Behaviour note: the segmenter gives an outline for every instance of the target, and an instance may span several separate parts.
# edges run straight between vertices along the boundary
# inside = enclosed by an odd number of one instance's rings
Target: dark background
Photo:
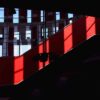
[[[99,1],[100,0],[86,0],[88,1],[84,0],[83,1],[81,0],[0,0],[0,6],[2,7],[6,7],[11,8],[11,7],[15,8],[19,7],[17,8],[23,8],[28,9],[26,8],[30,9],[39,10],[41,9],[46,10],[50,10],[54,11],[57,10],[55,11],[59,10],[57,11],[62,10],[68,12],[77,13],[75,14],[89,15],[93,16],[100,17],[99,8],[100,10]]]

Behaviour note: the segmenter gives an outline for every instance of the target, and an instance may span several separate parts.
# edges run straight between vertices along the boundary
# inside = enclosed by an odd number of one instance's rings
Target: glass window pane
[[[2,45],[0,45],[0,57],[2,57]]]
[[[26,33],[26,39],[29,38],[31,39],[31,30],[27,30]]]
[[[27,18],[27,23],[31,23],[32,21],[32,19],[31,18]]]
[[[3,34],[0,34],[0,38],[3,38]]]
[[[31,40],[31,31],[30,26],[26,26],[26,39],[30,38]]]
[[[32,10],[27,10],[27,17],[32,17]]]
[[[59,27],[57,25],[56,30],[57,33],[59,31]]]
[[[68,18],[72,18],[73,16],[73,14],[72,13],[68,13]]]
[[[31,45],[20,45],[20,55],[24,54],[26,52],[31,49]]]
[[[41,22],[45,21],[45,17],[44,19],[45,15],[44,17],[44,11],[42,9],[40,12],[40,18]]]
[[[42,36],[44,36],[44,28],[42,28]]]
[[[16,13],[14,14],[13,15],[13,23],[19,23],[19,9],[17,8],[15,8]]]
[[[41,10],[40,13],[41,16],[43,16],[43,10]]]
[[[14,29],[14,38],[16,38],[16,40],[19,40],[19,36],[20,38],[19,34],[20,35],[18,31],[18,26],[15,26]]]
[[[41,22],[43,22],[43,17],[41,17]]]
[[[55,27],[53,27],[53,34],[56,32],[54,31],[58,32],[59,31],[59,27],[57,26],[55,31]]]
[[[27,23],[31,23],[32,21],[32,10],[27,10]]]
[[[14,39],[15,37],[18,41],[19,39],[19,32],[14,32]]]
[[[73,14],[72,13],[68,13],[68,18],[72,18],[73,16]],[[69,20],[70,25],[73,21],[71,20]]]
[[[60,20],[60,12],[56,12],[56,20]]]
[[[4,8],[0,8],[0,22],[4,22]]]
[[[19,45],[14,45],[14,56],[19,56]]]
[[[53,35],[55,32],[55,27],[53,27]]]

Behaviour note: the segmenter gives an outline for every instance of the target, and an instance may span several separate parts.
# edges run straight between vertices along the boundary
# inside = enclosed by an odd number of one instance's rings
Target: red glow
[[[39,53],[43,53],[43,44],[42,42],[39,46]]]
[[[38,66],[39,66],[39,70],[40,70],[44,67],[42,66],[45,66],[49,64],[49,57],[48,59],[45,63],[45,65],[42,64],[44,63],[39,61]],[[43,43],[39,45],[39,53],[43,53]],[[48,54],[49,50],[49,40],[47,40],[46,43],[46,51]]]
[[[86,17],[86,38],[88,39],[94,35],[96,34],[95,23],[95,17]]]
[[[40,62],[39,60],[38,65],[39,66],[38,68],[40,71],[43,67],[43,62]],[[40,44],[39,47],[39,53],[43,53],[43,44]]]
[[[38,64],[39,68],[38,66],[38,70],[41,70],[43,67],[43,62],[40,62],[39,60]]]
[[[46,43],[46,51],[48,54],[49,50],[49,40],[47,40]]]
[[[19,82],[23,81],[23,75],[24,71],[23,73],[24,63],[23,65],[24,61],[23,56],[17,58],[15,58],[14,63],[14,84],[18,84]]]
[[[46,52],[49,53],[49,40],[47,40],[46,43]],[[49,56],[46,62],[45,61],[45,66],[49,64]]]
[[[73,46],[72,37],[72,25],[69,25],[68,27],[64,29],[64,53],[68,52],[72,47]]]

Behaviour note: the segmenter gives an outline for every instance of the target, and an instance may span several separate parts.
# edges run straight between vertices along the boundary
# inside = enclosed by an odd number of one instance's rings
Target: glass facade
[[[8,17],[9,17],[4,15],[6,10],[4,8],[0,8],[0,26],[1,24],[0,29],[0,57],[5,56],[9,56],[8,52],[8,48],[9,42],[14,42],[12,43],[13,45],[13,56],[19,56],[23,54],[29,50],[33,47],[32,44],[33,46],[32,41],[35,39],[33,39],[35,34],[37,34],[38,43],[42,41],[43,41],[44,37],[46,39],[50,36],[54,34],[59,31],[60,27],[59,29],[60,19],[60,14],[62,13],[58,12],[55,12],[55,19],[50,22],[49,20],[48,23],[45,19],[45,15],[47,13],[43,10],[40,10],[40,16],[39,14],[40,20],[41,21],[36,23],[32,22],[32,16],[34,15],[34,11],[27,9],[29,10],[26,10],[27,15],[22,18],[26,18],[25,22],[23,23],[19,22],[19,21],[21,17],[19,14],[19,11],[21,11],[17,8],[15,8],[15,14],[12,14],[10,17],[12,18],[13,22],[10,22],[10,24],[6,24],[6,22],[6,20],[4,25],[3,22],[4,24],[4,19]],[[9,30],[12,28],[14,28],[13,33],[12,31],[12,35],[14,32],[13,39],[14,40],[10,40],[9,38],[9,34],[11,34]],[[68,18],[72,18],[73,16],[73,14],[71,13],[66,13],[68,14]],[[34,26],[36,27],[35,32],[34,30]],[[70,23],[72,23],[72,20],[70,20]]]

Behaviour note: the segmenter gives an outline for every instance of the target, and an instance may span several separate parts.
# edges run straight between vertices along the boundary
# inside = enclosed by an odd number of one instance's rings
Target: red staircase
[[[68,25],[63,29],[45,41],[45,43],[42,43],[32,49],[23,55],[19,57],[6,57],[0,58],[0,86],[7,85],[17,84],[31,76],[31,75],[39,70],[40,70],[53,61],[50,60],[50,59],[49,55],[48,58],[46,62],[36,61],[33,58],[38,54],[44,53],[44,46],[46,46],[46,53],[52,53],[58,56],[60,56],[66,53],[71,50],[79,44],[84,41],[97,34],[100,33],[100,18],[90,17],[92,16],[85,16],[87,17],[83,17],[73,22],[72,24]]]

